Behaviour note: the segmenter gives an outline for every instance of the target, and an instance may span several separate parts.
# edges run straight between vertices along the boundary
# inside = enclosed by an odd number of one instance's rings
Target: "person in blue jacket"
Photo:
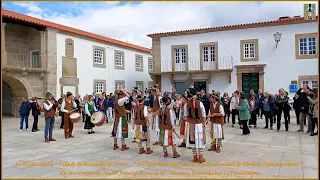
[[[112,94],[110,94],[107,99],[107,118],[109,119],[113,118],[113,108],[115,99],[113,95],[112,97]]]
[[[23,129],[23,122],[25,121],[26,126],[26,130],[29,131],[28,123],[28,119],[31,109],[31,105],[29,101],[28,101],[26,97],[23,97],[21,105],[19,110],[20,118],[20,131],[24,130]]]

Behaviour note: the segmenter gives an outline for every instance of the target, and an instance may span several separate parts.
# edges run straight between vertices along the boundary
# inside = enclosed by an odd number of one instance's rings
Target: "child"
[[[249,124],[249,128],[253,128],[251,126],[253,123],[255,129],[257,126],[257,112],[256,112],[258,105],[257,101],[254,95],[251,95],[249,103],[250,107],[251,119],[250,117]]]
[[[91,122],[91,117],[93,114],[93,113],[97,111],[96,107],[93,101],[93,97],[92,95],[88,95],[87,100],[85,104],[85,108],[86,118],[85,122],[84,129],[87,129],[88,130],[88,134],[96,133],[92,130],[94,129],[92,128],[96,126]]]

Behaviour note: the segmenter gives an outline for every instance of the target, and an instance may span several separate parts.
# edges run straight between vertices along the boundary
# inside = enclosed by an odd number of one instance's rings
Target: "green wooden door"
[[[242,76],[242,90],[246,95],[248,98],[250,94],[250,90],[253,89],[255,93],[257,93],[259,89],[259,74],[257,73],[243,73]]]

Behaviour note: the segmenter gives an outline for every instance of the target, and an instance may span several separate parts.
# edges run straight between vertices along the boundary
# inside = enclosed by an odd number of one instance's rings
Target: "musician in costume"
[[[210,118],[210,137],[212,141],[211,147],[207,150],[210,151],[215,151],[218,153],[220,153],[220,148],[222,145],[222,141],[224,137],[223,125],[224,123],[224,114],[225,116],[224,108],[220,101],[220,97],[215,93],[213,93],[211,94],[210,103],[210,113],[208,117]]]
[[[179,107],[179,115],[180,131],[180,136],[183,140],[181,144],[181,145],[177,146],[180,147],[186,147],[186,140],[188,136],[187,131],[188,133],[187,129],[188,125],[187,126],[188,122],[184,119],[184,106],[188,100],[188,99],[184,94],[181,99],[181,105]]]
[[[150,154],[153,152],[150,148],[150,139],[151,135],[150,128],[150,123],[148,117],[148,113],[147,108],[144,104],[145,97],[138,95],[135,99],[139,102],[134,106],[136,107],[134,113],[134,121],[133,121],[135,125],[135,139],[138,144],[139,148],[139,154],[144,154],[142,153]],[[144,149],[142,145],[143,142],[146,142],[146,152]]]
[[[180,153],[179,155],[176,148],[175,132],[174,116],[174,112],[168,107],[170,104],[170,99],[167,97],[163,97],[162,100],[163,105],[162,106],[159,110],[159,130],[160,128],[159,135],[159,144],[163,147],[164,157],[168,157],[167,147],[172,147],[173,154],[173,158],[177,158],[180,157]]]
[[[152,111],[153,120],[152,123],[152,129],[156,132],[157,136],[156,137],[156,142],[152,145],[159,145],[159,141],[158,143],[159,137],[159,111],[161,107],[161,98],[162,100],[161,94],[160,94],[156,91],[159,90],[155,88],[153,89],[152,90],[152,95],[154,96],[153,107],[151,111]]]
[[[136,143],[136,134],[135,125],[134,121],[135,113],[137,110],[139,102],[137,98],[136,99],[137,95],[137,92],[134,90],[132,94],[132,97],[133,101],[131,103],[132,107],[131,111],[132,115],[131,114],[132,119],[131,123],[134,131],[134,141],[133,139],[132,143]]]
[[[121,139],[122,149],[120,150],[124,151],[129,149],[125,143],[125,138],[128,138],[128,123],[126,115],[126,110],[124,105],[127,100],[128,100],[130,96],[127,92],[122,89],[116,91],[117,96],[115,102],[114,101],[115,115],[115,121],[113,122],[113,126],[112,137],[114,137],[114,145],[113,150],[115,150],[119,148],[119,146],[117,145],[117,141],[119,137]]]
[[[201,163],[206,161],[205,160],[203,156],[203,149],[205,148],[206,140],[205,127],[206,112],[204,106],[201,101],[197,99],[197,93],[195,89],[190,87],[187,91],[188,96],[189,100],[187,102],[184,106],[184,117],[187,122],[187,138],[186,145],[187,147],[191,147],[193,154],[193,162],[197,162]]]
[[[48,92],[47,91],[46,96],[45,94],[46,99],[43,103],[44,112],[45,120],[45,125],[44,136],[45,140],[44,142],[48,143],[51,141],[56,141],[52,136],[53,129],[55,120],[56,110],[56,104],[52,98],[52,94]]]
[[[97,110],[93,101],[94,98],[93,95],[88,95],[87,100],[85,104],[85,108],[86,118],[85,122],[84,129],[87,129],[88,130],[88,134],[96,133],[93,131],[93,127],[95,127],[95,126],[92,122],[91,120],[92,116]]]
[[[75,103],[73,94],[71,92],[67,92],[65,101],[62,102],[61,107],[61,111],[64,112],[64,135],[66,139],[70,138],[74,138],[73,133],[72,135],[73,129],[73,124],[70,120],[70,116],[74,109],[75,108],[77,108],[77,104]]]

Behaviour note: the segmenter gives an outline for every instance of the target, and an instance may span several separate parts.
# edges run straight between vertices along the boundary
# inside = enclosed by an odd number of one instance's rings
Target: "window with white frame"
[[[102,82],[95,82],[95,90],[94,88],[95,93],[100,94],[104,91],[104,83]]]
[[[122,82],[116,82],[115,86],[116,90],[124,89],[124,83]]]
[[[143,57],[141,56],[136,55],[136,69],[140,70],[143,69]]]
[[[302,80],[301,88],[302,87],[305,85],[308,85],[311,89],[318,88],[318,80],[314,79],[309,79],[311,80]]]
[[[317,54],[316,49],[317,49],[316,46],[316,38],[314,37],[310,37],[308,38],[300,38],[299,41],[299,54],[300,56],[307,55],[315,55]]]
[[[215,46],[203,46],[203,61],[205,62],[209,62],[209,60],[211,61],[215,61],[215,52],[216,54],[215,50]]]
[[[35,51],[31,51],[30,54],[30,68],[40,68],[40,54],[39,50],[33,50]]]
[[[137,86],[139,90],[141,91],[145,90],[143,88],[143,82],[141,81],[137,81],[136,84],[136,88]]]
[[[115,65],[119,67],[122,67],[123,65],[123,54],[119,52],[116,52],[115,55]]]
[[[175,58],[176,64],[180,64],[181,63],[185,64],[186,62],[186,48],[174,48],[175,52]]]
[[[100,49],[95,49],[94,52],[94,63],[97,64],[103,64],[104,62],[104,51]]]
[[[256,54],[255,56],[255,43],[244,43],[243,46],[244,46],[243,51],[244,49],[244,58],[247,59],[251,59],[255,58]]]
[[[149,70],[153,70],[153,62],[151,58],[149,58],[148,61],[148,68]]]

